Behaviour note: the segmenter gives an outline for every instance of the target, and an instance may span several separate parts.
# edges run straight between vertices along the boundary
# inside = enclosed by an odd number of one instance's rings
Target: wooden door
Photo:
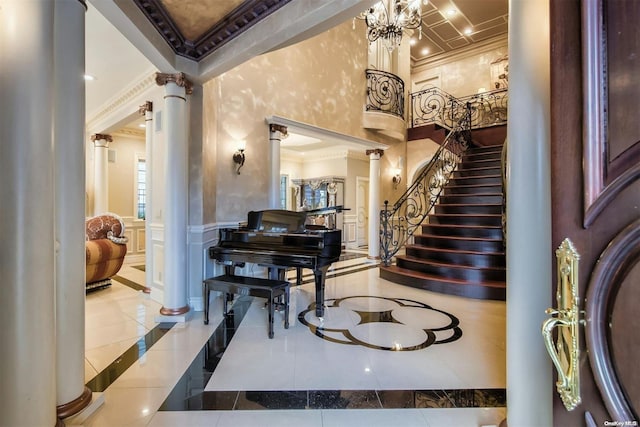
[[[551,139],[553,247],[549,255],[568,236],[580,254],[579,289],[583,322],[581,326],[580,384],[582,404],[568,412],[556,393],[554,400],[554,426],[609,425],[615,421],[637,426],[640,400],[640,318],[636,313],[640,303],[640,32],[637,21],[640,16],[640,2],[633,0],[550,0],[551,32]]]

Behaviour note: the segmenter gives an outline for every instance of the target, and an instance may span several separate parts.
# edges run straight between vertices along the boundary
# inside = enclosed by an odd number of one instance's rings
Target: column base
[[[105,402],[105,397],[103,392],[96,392],[92,393],[92,397],[91,404],[85,408],[80,412],[65,419],[63,425],[69,426],[80,426],[84,425],[85,421],[97,411]]]
[[[367,256],[368,261],[369,260],[380,261],[380,256]]]
[[[172,309],[166,308],[163,306],[160,310],[160,314],[163,315],[167,316],[180,315],[187,313],[189,310],[189,304],[184,306],[176,309]]]
[[[168,309],[163,306],[160,310],[160,316],[155,316],[154,321],[159,323],[166,322],[171,322],[186,323],[190,318],[192,313],[190,310],[189,304],[185,306],[177,309]]]
[[[88,387],[84,387],[82,394],[77,398],[70,402],[60,405],[56,406],[57,416],[60,418],[66,418],[76,414],[80,412],[90,404],[92,400],[92,391]]]

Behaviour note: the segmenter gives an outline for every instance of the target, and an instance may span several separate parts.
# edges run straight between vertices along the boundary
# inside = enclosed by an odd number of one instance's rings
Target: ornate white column
[[[153,102],[147,101],[139,107],[139,113],[145,116],[145,165],[146,169],[145,178],[145,271],[145,286],[144,293],[150,294],[151,290],[150,285],[153,281],[153,270],[152,265],[153,261],[152,252],[152,231],[150,226],[152,221],[150,216],[152,211],[152,172],[151,174],[152,162],[153,124]]]
[[[84,73],[85,31],[85,19],[86,5],[76,0],[55,1],[54,56],[55,54],[53,115],[55,166],[55,211],[56,267],[55,275],[56,303],[56,358],[57,413],[60,418],[66,418],[79,412],[91,403],[93,393],[85,385],[85,205],[85,84],[81,77]]]
[[[192,86],[183,73],[168,74],[164,73],[156,73],[156,84],[165,87],[164,106],[165,136],[164,143],[165,149],[164,196],[164,283],[163,306],[160,310],[160,314],[167,316],[181,316],[189,311],[187,300],[187,257],[188,193],[188,139],[186,111],[187,103],[186,95],[191,93]],[[180,317],[182,321],[187,319]]]
[[[94,215],[99,215],[108,212],[108,196],[109,192],[108,183],[108,151],[109,143],[113,140],[110,135],[102,134],[93,134],[90,139],[94,142]]]
[[[552,266],[553,252],[551,234],[550,133],[550,71],[549,0],[511,0],[509,16],[509,79],[507,184],[507,243],[506,248],[507,290],[507,399],[509,403],[507,421],[510,426],[553,425],[553,368],[544,346],[540,344],[541,324],[547,317],[544,310],[552,305]]]
[[[366,150],[366,153],[369,157],[369,164],[370,168],[369,177],[369,196],[368,245],[368,258],[375,260],[380,259],[380,239],[379,235],[380,223],[380,212],[381,208],[380,199],[380,159],[383,155],[384,151],[380,149]]]
[[[0,289],[0,325],[0,424],[11,426],[55,426],[57,421],[56,410],[55,252],[54,239],[54,160],[52,132],[53,124],[53,68],[54,12],[55,2],[43,1],[1,0],[0,5],[0,99],[4,105],[0,117],[0,224],[0,269],[2,273]]]
[[[280,141],[288,136],[287,127],[283,125],[275,124],[269,124],[270,136],[270,159],[269,176],[268,199],[269,208],[274,209],[280,209]]]

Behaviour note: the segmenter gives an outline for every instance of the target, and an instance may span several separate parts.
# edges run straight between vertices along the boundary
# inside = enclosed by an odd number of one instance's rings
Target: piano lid
[[[306,212],[298,212],[286,210],[282,210],[272,209],[274,210],[250,211],[248,214],[247,229],[256,231],[272,233],[300,233],[305,231]]]

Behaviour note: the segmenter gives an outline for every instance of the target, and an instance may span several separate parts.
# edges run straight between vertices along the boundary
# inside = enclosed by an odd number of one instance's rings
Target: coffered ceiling
[[[412,37],[414,43],[411,48],[412,59],[416,61],[470,46],[475,43],[503,35],[506,36],[508,29],[508,0],[429,0],[422,8],[422,37],[421,40],[417,29]]]

